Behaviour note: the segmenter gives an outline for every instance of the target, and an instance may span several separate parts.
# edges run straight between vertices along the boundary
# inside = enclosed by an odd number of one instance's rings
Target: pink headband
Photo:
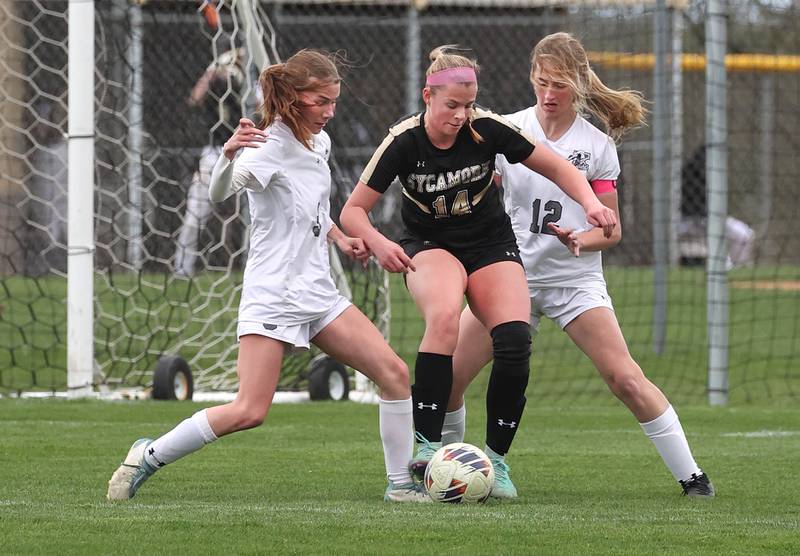
[[[477,83],[477,77],[474,69],[470,67],[459,67],[446,69],[432,73],[426,77],[426,86],[436,86],[445,85],[451,83]]]

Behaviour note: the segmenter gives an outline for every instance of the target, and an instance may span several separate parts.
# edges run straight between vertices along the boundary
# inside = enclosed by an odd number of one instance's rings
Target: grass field
[[[670,273],[666,350],[653,352],[652,275],[646,268],[608,268],[607,277],[616,310],[634,357],[677,407],[697,460],[712,478],[720,495],[712,501],[686,500],[632,417],[608,392],[589,362],[552,323],[544,323],[535,341],[528,409],[509,459],[521,499],[476,506],[401,506],[383,503],[384,474],[375,407],[345,402],[274,406],[266,426],[229,437],[159,472],[130,503],[110,503],[104,499],[107,480],[135,438],[161,435],[201,406],[189,403],[68,401],[0,398],[0,554],[560,554],[748,554],[800,554],[800,480],[795,470],[800,457],[800,293],[787,285],[800,280],[800,267],[745,269],[731,273],[730,306],[730,407],[706,406],[707,346],[705,280],[701,269],[678,269]],[[176,349],[198,369],[230,370],[235,356],[235,278],[206,273],[189,282],[175,281],[165,275],[104,277],[96,283],[96,357],[109,377],[132,384],[144,384],[158,354]],[[0,393],[21,389],[64,389],[66,375],[65,282],[57,278],[0,279]],[[392,346],[412,365],[423,326],[399,279],[392,277]],[[489,373],[482,373],[469,393],[468,441],[483,446],[484,412],[482,399]]]
[[[796,471],[800,453],[800,407],[717,408],[685,406],[677,407],[699,463],[714,480],[719,497],[705,501],[685,499],[655,452],[626,410],[617,405],[587,406],[570,409],[530,405],[509,459],[521,498],[478,506],[394,505],[381,501],[384,483],[376,407],[343,402],[275,406],[265,426],[226,438],[158,472],[129,503],[112,503],[105,500],[106,482],[133,440],[142,435],[160,435],[201,406],[185,402],[116,402],[0,399],[0,554],[526,554],[655,555],[674,554],[800,554],[800,479]],[[478,398],[469,401],[467,440],[481,445],[484,414]]]

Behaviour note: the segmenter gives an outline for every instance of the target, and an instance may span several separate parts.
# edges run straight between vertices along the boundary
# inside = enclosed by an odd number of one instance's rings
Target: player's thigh
[[[467,282],[467,276],[463,266],[453,255],[443,249],[432,249],[417,253],[412,260],[417,270],[406,274],[406,281],[408,289],[420,312],[427,322],[429,316],[445,312],[453,313],[456,320],[460,314]]]
[[[236,400],[237,402],[257,405],[270,404],[275,392],[280,373],[287,344],[276,339],[254,334],[248,334],[240,337],[239,353],[237,363],[237,372],[239,379],[239,388]]]
[[[610,378],[614,373],[626,372],[639,373],[638,367],[629,369],[630,353],[614,312],[606,307],[594,307],[582,313],[574,319],[565,327],[565,331],[573,341],[592,361],[605,378]]]
[[[351,305],[311,340],[317,347],[338,361],[361,372],[377,383],[392,379],[407,379],[405,365],[399,357],[391,348],[375,325],[355,306]]]
[[[512,321],[518,321],[529,322],[530,310],[530,302],[526,279],[522,266],[515,262],[509,261],[501,261],[481,268],[472,273],[468,278],[467,293],[470,307],[473,313],[489,331],[499,324]]]

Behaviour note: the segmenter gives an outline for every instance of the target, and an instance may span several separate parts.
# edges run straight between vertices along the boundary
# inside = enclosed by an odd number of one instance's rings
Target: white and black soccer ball
[[[490,495],[494,482],[494,470],[491,462],[486,454],[474,445],[463,443],[453,443],[442,447],[436,452],[426,468],[424,479],[424,483],[430,496],[434,501],[450,503],[473,503],[484,502]]]

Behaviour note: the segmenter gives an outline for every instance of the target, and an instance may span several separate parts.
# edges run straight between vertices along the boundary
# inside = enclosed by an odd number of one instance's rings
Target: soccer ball
[[[464,443],[453,443],[442,447],[436,452],[426,468],[424,479],[425,486],[431,498],[435,501],[451,503],[471,503],[484,502],[490,495],[494,482],[494,469],[491,462],[485,453],[475,446]]]

